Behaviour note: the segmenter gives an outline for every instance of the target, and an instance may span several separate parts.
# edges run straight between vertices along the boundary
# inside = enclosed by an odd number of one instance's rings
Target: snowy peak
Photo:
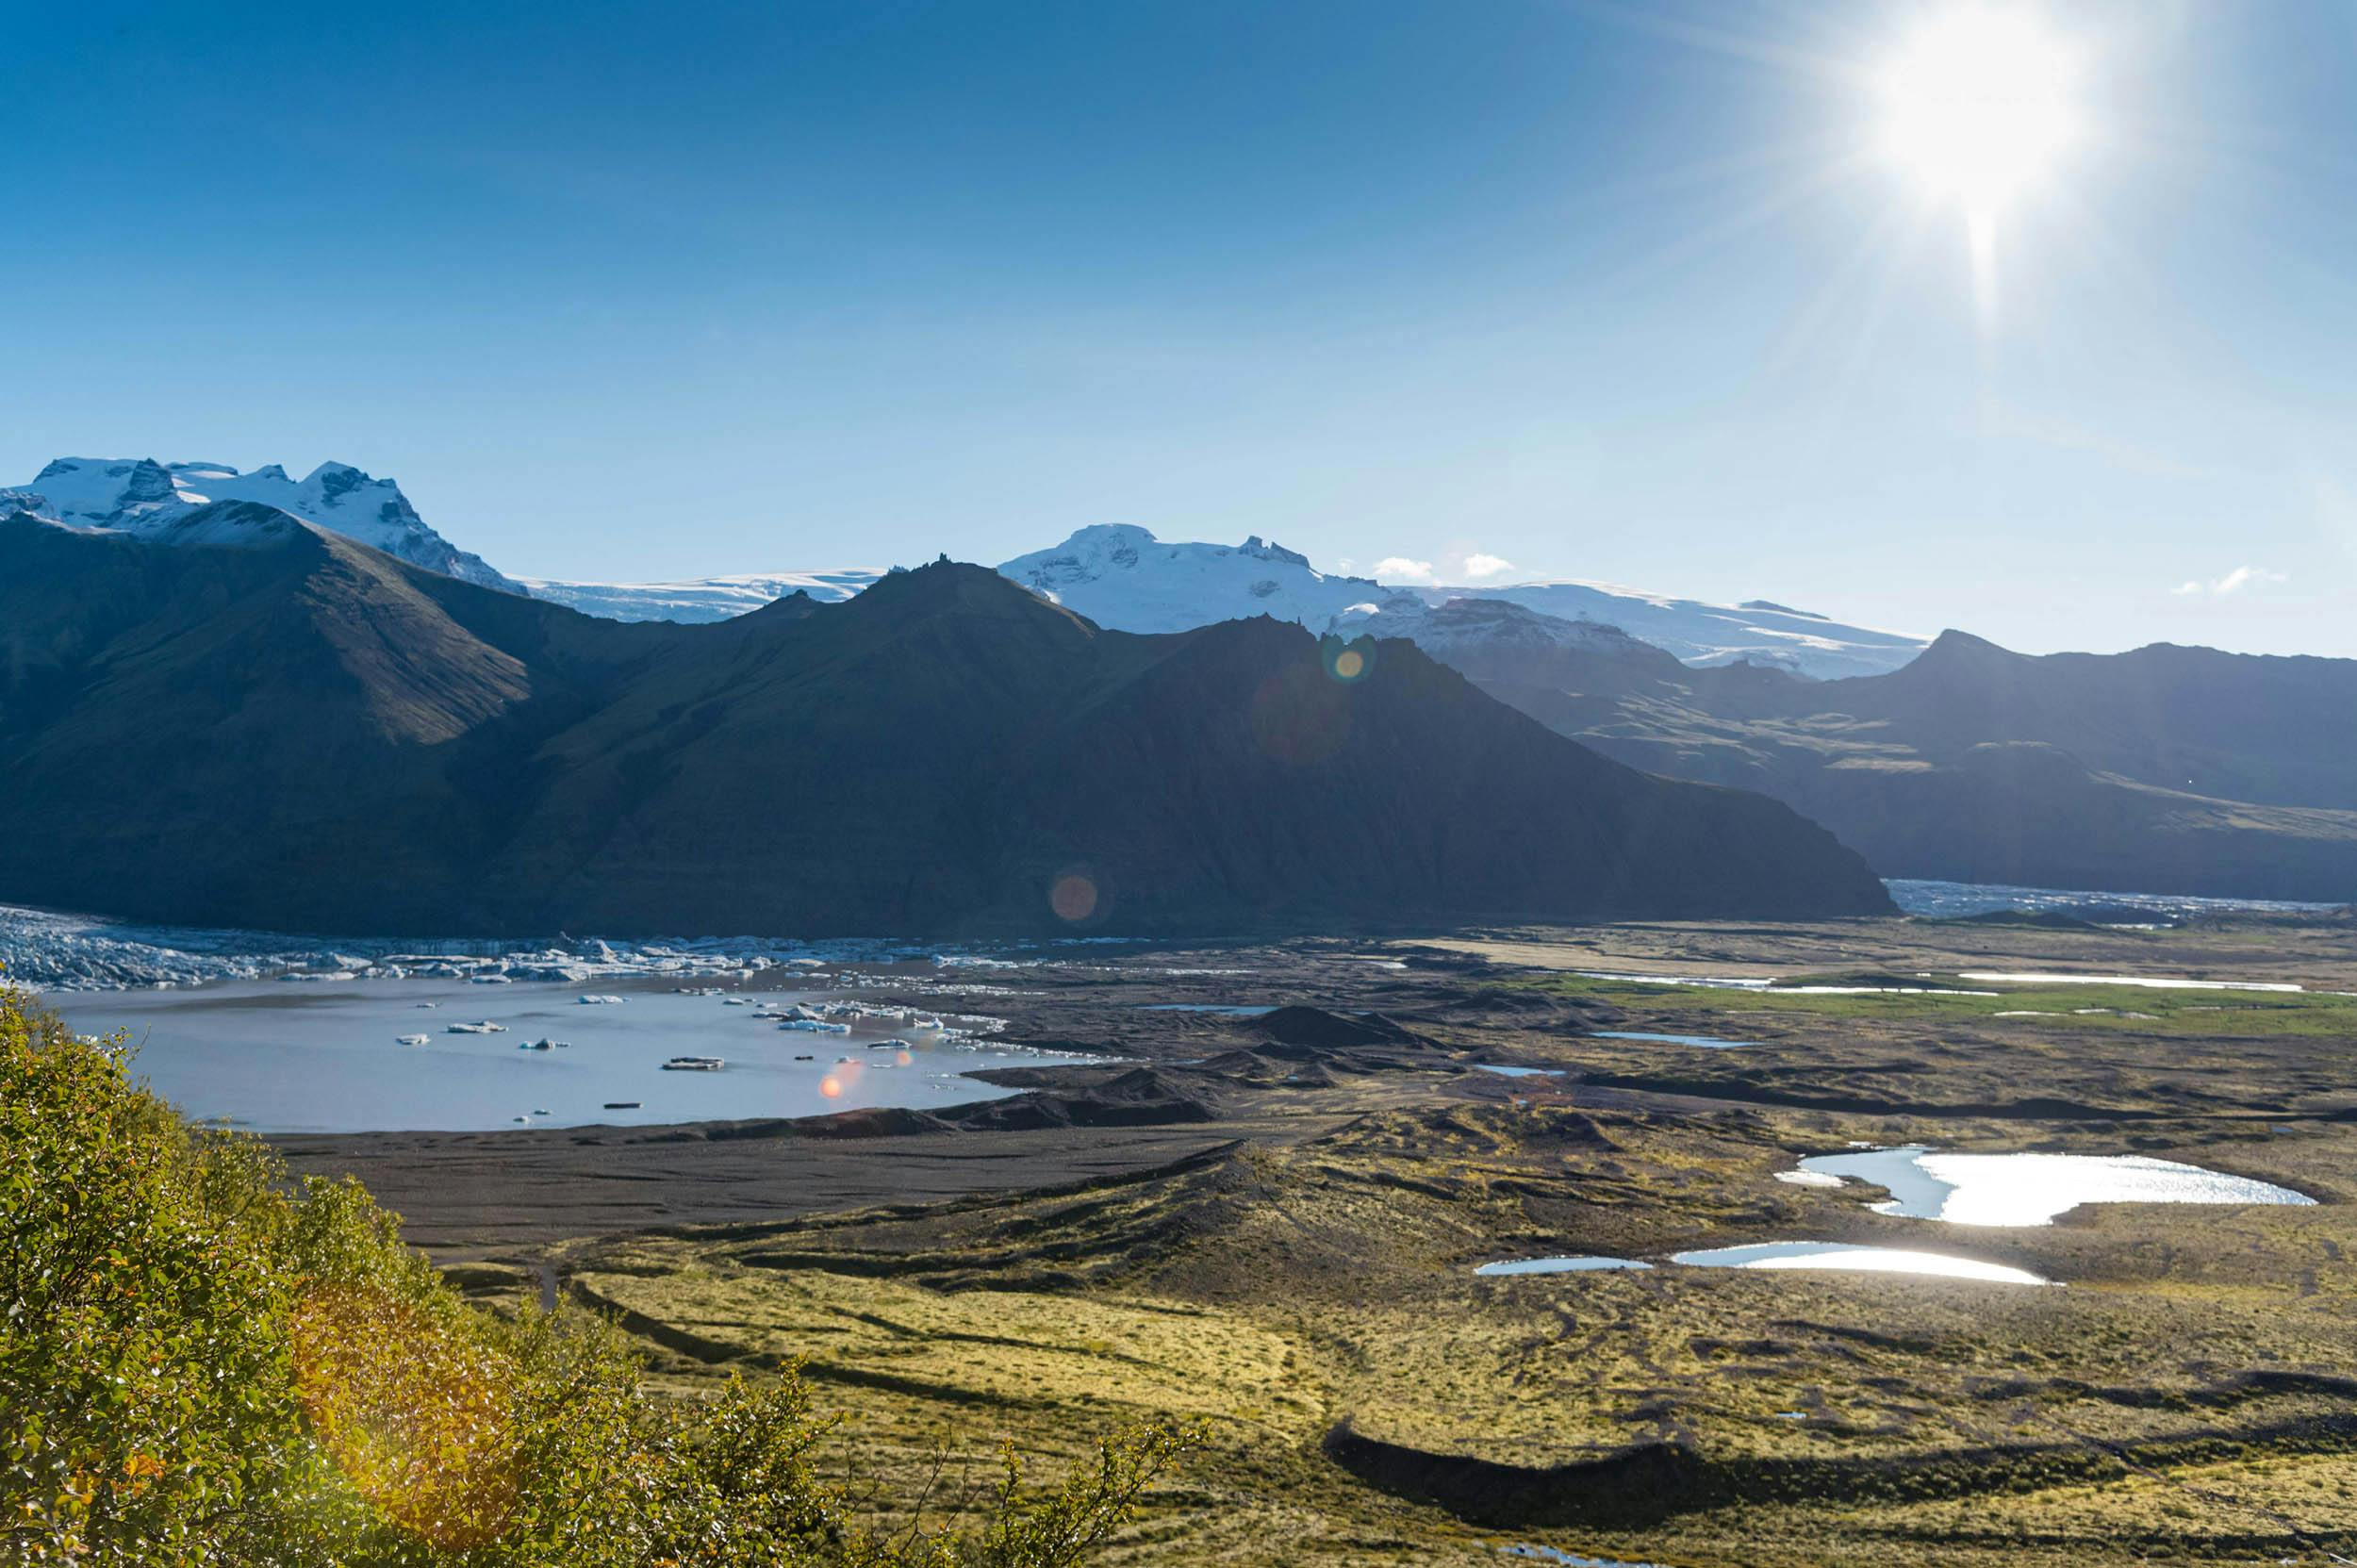
[[[350,464],[324,462],[297,483],[276,463],[243,474],[230,465],[209,462],[159,463],[153,459],[60,458],[45,466],[29,488],[46,500],[35,514],[77,526],[155,534],[211,503],[240,502],[270,507],[426,569],[507,592],[523,591],[471,553],[459,551],[424,523],[393,479],[377,479]],[[173,539],[196,536],[173,532]]]
[[[1308,569],[1310,564],[1304,554],[1287,550],[1272,541],[1263,542],[1258,536],[1248,536],[1239,550],[1240,553],[1266,561],[1285,563]]]
[[[1162,542],[1149,530],[1130,525],[1096,525],[1079,530],[1059,546],[1014,558],[1000,566],[999,572],[1108,628],[1138,632],[1167,632],[1263,614],[1323,631],[1346,608],[1381,600],[1386,590],[1370,579],[1326,575],[1311,568],[1305,556],[1253,536],[1239,546]]]
[[[45,498],[51,510],[44,514],[58,520],[88,527],[137,527],[140,520],[203,503],[208,497],[183,491],[173,472],[152,459],[132,460],[61,458],[48,463],[34,478],[30,488]]]

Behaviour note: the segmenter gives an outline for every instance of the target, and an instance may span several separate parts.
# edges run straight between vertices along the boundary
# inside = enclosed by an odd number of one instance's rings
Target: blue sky
[[[1961,222],[1872,157],[1878,111],[1845,64],[1881,58],[1932,6],[1893,4],[1252,3],[567,5],[90,4],[11,8],[0,33],[13,82],[0,164],[17,220],[0,259],[11,375],[0,405],[0,484],[63,454],[310,466],[330,456],[395,476],[441,532],[517,574],[640,578],[1017,554],[1093,521],[1138,522],[1177,539],[1271,536],[1326,564],[1399,559],[1459,579],[1469,556],[1705,598],[1764,597],[1876,625],[1967,628],[2033,652],[2179,640],[2259,652],[2357,652],[2357,10],[2341,0],[2159,0],[2047,8],[2076,54],[2085,136],[2001,224],[1995,311],[1977,307]]]

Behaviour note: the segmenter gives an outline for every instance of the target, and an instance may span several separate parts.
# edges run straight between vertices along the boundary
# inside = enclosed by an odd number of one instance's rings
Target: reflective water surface
[[[1800,1172],[1784,1175],[1862,1180],[1887,1188],[1892,1197],[1873,1208],[1880,1213],[1977,1226],[2042,1226],[2080,1204],[2133,1202],[2164,1203],[2313,1205],[2315,1199],[2288,1188],[2184,1164],[2141,1156],[2089,1156],[2038,1153],[1984,1155],[1939,1152],[1918,1145],[1810,1157],[1800,1162]]]
[[[892,1019],[850,1015],[846,1035],[783,1031],[766,1012],[803,999],[799,992],[735,993],[751,1005],[727,1005],[719,995],[679,993],[667,984],[610,985],[592,995],[564,983],[471,984],[461,979],[403,979],[309,983],[235,982],[162,991],[60,993],[46,999],[79,1033],[126,1032],[137,1049],[132,1071],[190,1115],[259,1131],[468,1131],[527,1125],[631,1124],[801,1115],[868,1107],[937,1107],[997,1098],[1008,1091],[961,1075],[964,1070],[1069,1060]],[[718,1071],[663,1071],[665,1061],[684,1055],[724,1059]],[[452,1032],[452,1025],[499,1024],[496,1033]]]
[[[1589,1037],[1675,1044],[1705,1048],[1742,1048],[1756,1043],[1697,1034],[1642,1032],[1598,1031]]]
[[[1814,1270],[1899,1273],[2027,1285],[2051,1283],[2029,1271],[1984,1261],[1906,1249],[1813,1242],[1777,1242],[1683,1252],[1673,1255],[1674,1263],[1697,1266],[1776,1270]]]

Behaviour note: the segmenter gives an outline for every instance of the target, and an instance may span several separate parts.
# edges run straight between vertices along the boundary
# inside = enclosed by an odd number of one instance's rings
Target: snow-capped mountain
[[[223,463],[159,463],[151,459],[61,458],[47,464],[25,489],[0,494],[0,508],[27,511],[70,525],[153,534],[211,502],[239,501],[267,505],[431,570],[513,593],[523,589],[472,553],[460,551],[424,523],[393,479],[377,479],[350,465],[326,462],[297,482],[275,463],[245,474]]]
[[[1408,606],[1470,599],[1505,600],[1563,621],[1608,625],[1697,666],[1750,661],[1822,678],[1888,671],[1909,662],[1929,641],[1917,635],[1843,625],[1814,614],[1763,602],[1728,605],[1648,594],[1599,583],[1567,580],[1489,586],[1390,587],[1366,578],[1321,573],[1299,553],[1252,536],[1240,546],[1160,541],[1143,527],[1101,526],[1081,529],[1059,546],[1005,562],[1001,572],[1111,629],[1145,632],[1167,631],[1263,613],[1320,631],[1351,629],[1385,617],[1403,627]]]
[[[1107,628],[1134,632],[1168,632],[1264,614],[1322,632],[1347,611],[1373,613],[1394,592],[1367,578],[1321,573],[1299,553],[1250,536],[1240,546],[1163,542],[1142,526],[1098,525],[1080,529],[1058,546],[1013,558],[999,566],[999,572]]]
[[[533,578],[518,580],[531,596],[562,604],[587,614],[619,621],[665,620],[684,623],[702,623],[728,619],[799,591],[823,603],[849,599],[886,573],[884,569],[848,569],[836,571],[745,575],[657,583],[602,584]]]

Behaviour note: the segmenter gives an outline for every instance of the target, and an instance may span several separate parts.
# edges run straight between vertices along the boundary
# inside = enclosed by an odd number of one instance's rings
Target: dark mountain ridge
[[[179,543],[0,518],[0,899],[195,923],[400,933],[549,931],[801,935],[1203,932],[1492,919],[1872,914],[1888,904],[1862,862],[1785,808],[1755,796],[1652,779],[1545,732],[1400,641],[1353,645],[1365,671],[1349,680],[1336,643],[1264,619],[1162,636],[1108,633],[980,568],[945,563],[892,576],[838,605],[790,598],[739,619],[696,626],[607,621],[427,571],[250,503],[221,503],[178,520]]]

